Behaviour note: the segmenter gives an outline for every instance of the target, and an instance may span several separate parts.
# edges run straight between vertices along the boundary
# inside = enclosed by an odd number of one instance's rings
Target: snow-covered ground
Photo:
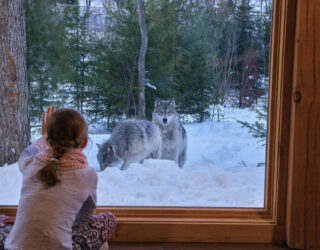
[[[221,207],[264,207],[265,167],[257,167],[258,163],[265,161],[265,146],[258,144],[256,139],[251,136],[246,128],[242,128],[236,120],[255,121],[255,115],[253,111],[226,108],[222,108],[224,116],[221,122],[209,121],[185,125],[188,137],[187,163],[181,170],[174,162],[165,160],[145,160],[143,164],[131,164],[126,171],[121,171],[119,167],[107,168],[102,172],[98,172],[98,205],[117,206],[156,206]],[[16,164],[0,168],[0,205],[17,205],[22,178],[17,168]],[[105,141],[110,136],[106,134],[90,134],[91,141],[85,150],[90,165],[98,170],[99,168],[96,156],[98,150],[96,144]]]

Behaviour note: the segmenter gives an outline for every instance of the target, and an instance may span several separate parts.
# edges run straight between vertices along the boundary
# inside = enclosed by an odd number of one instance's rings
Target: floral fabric
[[[116,225],[116,218],[112,213],[108,212],[104,212],[94,216],[93,218],[79,225],[73,227],[72,230],[73,250],[82,250],[84,249],[89,250],[98,250],[111,236],[115,229]],[[10,232],[12,228],[12,225],[4,225],[3,220],[8,217],[4,215],[0,215],[0,250],[4,250],[4,243],[7,236]]]

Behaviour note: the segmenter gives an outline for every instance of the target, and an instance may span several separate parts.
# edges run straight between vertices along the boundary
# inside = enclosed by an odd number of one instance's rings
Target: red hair
[[[88,130],[86,122],[82,115],[78,111],[71,109],[67,108],[63,108],[56,111],[49,117],[47,124],[47,141],[49,145],[53,150],[53,154],[54,160],[52,160],[43,168],[37,173],[37,177],[46,184],[51,187],[60,182],[60,181],[57,175],[57,170],[59,164],[57,160],[60,158],[72,148],[79,148],[82,142],[88,134]]]

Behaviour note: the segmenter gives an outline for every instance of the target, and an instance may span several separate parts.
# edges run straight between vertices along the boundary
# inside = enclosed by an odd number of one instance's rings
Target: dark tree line
[[[144,1],[123,0],[119,1],[105,0],[104,32],[97,33],[89,26],[92,10],[88,0],[86,8],[81,8],[76,1],[46,0],[42,1],[28,0],[27,13],[27,41],[28,77],[30,93],[30,113],[34,123],[47,105],[52,103],[58,106],[68,105],[77,108],[93,122],[106,119],[109,127],[123,117],[138,117],[142,108],[139,104],[139,93],[144,86],[146,118],[150,118],[155,97],[166,99],[175,97],[179,114],[192,116],[198,121],[202,121],[209,117],[209,106],[226,104],[242,108],[250,107],[267,94],[267,88],[271,16],[271,0],[254,1],[262,4],[254,9],[252,0],[149,0],[143,4],[148,42],[145,58],[145,70],[144,79],[139,76],[139,54],[141,46],[141,35],[138,4]]]

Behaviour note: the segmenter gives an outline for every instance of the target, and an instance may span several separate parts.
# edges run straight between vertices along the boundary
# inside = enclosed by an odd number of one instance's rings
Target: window
[[[264,207],[267,119],[269,80],[269,58],[272,9],[272,0],[254,1],[183,1],[149,1],[144,5],[148,30],[148,43],[145,78],[145,88],[146,115],[156,126],[150,137],[143,129],[142,125],[133,124],[127,125],[126,130],[136,128],[130,135],[113,126],[121,120],[138,116],[138,65],[140,35],[136,2],[123,1],[118,5],[111,1],[109,6],[101,6],[102,1],[93,1],[92,5],[84,6],[84,2],[67,3],[44,2],[38,3],[30,1],[27,6],[28,69],[30,97],[30,112],[33,140],[39,137],[41,112],[50,104],[56,104],[57,108],[67,106],[80,110],[87,118],[89,125],[89,133],[92,143],[84,150],[90,165],[99,172],[98,195],[98,204],[112,206],[220,207]],[[1,199],[6,204],[17,205],[19,197],[19,188],[11,188],[18,181],[10,174]],[[128,157],[128,163],[133,163],[127,171],[122,171],[107,164],[109,155],[113,159]],[[96,143],[102,143],[111,137],[108,129],[119,135],[111,147],[110,154],[106,152],[106,147],[99,149]],[[141,149],[139,158],[131,160],[130,155],[137,148]],[[137,162],[148,156],[172,161],[147,159],[141,165]],[[3,170],[5,176],[13,169],[17,166],[7,166]],[[162,139],[156,134],[156,128],[160,128]],[[145,139],[139,138],[141,130]],[[156,98],[166,99],[171,101],[161,101]],[[124,164],[120,169],[129,167]],[[119,143],[128,139],[128,143]],[[48,33],[42,31],[49,29]]]
[[[286,186],[286,169],[288,146],[288,130],[289,122],[288,111],[290,107],[290,91],[283,91],[291,89],[291,70],[286,70],[292,68],[293,34],[293,23],[295,12],[295,4],[290,1],[274,1],[272,48],[270,80],[271,84],[269,95],[270,110],[269,115],[267,161],[268,166],[267,171],[265,204],[264,208],[257,209],[249,208],[242,209],[208,208],[141,208],[116,207],[112,208],[100,207],[99,210],[110,209],[119,217],[119,225],[114,240],[139,241],[219,241],[248,242],[273,242],[282,241],[284,237],[284,201]],[[14,213],[15,208],[1,208],[4,213]]]

